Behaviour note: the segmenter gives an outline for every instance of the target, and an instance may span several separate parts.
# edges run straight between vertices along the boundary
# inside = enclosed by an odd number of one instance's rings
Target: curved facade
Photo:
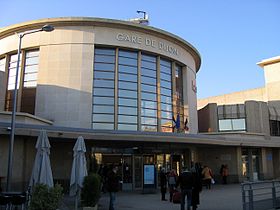
[[[176,36],[161,30],[124,21],[90,18],[58,18],[34,21],[3,28],[0,32],[0,77],[1,83],[0,110],[7,111],[11,110],[12,96],[14,88],[16,56],[18,37],[13,34],[39,28],[46,24],[52,24],[56,29],[50,33],[41,32],[28,35],[22,39],[22,56],[19,88],[18,111],[26,112],[51,121],[57,126],[98,129],[144,131],[169,132],[174,132],[174,125],[173,116],[177,120],[179,112],[181,128],[186,121],[190,133],[197,133],[196,85],[196,73],[200,67],[200,56],[196,49],[187,42]]]

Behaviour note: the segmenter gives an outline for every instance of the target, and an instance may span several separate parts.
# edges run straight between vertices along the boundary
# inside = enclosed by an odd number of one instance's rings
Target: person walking
[[[193,174],[194,178],[194,186],[192,192],[192,210],[196,210],[198,206],[200,203],[200,193],[202,190],[202,168],[200,164],[199,163],[195,163],[195,164],[191,170]]]
[[[203,181],[205,184],[207,189],[211,189],[211,181],[213,177],[212,171],[208,166],[204,166],[204,167],[201,174],[202,174],[203,180]]]
[[[168,179],[169,193],[169,201],[172,202],[173,194],[175,190],[177,177],[176,171],[173,168],[168,175]]]
[[[109,193],[110,197],[109,210],[114,210],[114,205],[116,198],[116,192],[120,191],[119,190],[119,177],[117,175],[118,167],[116,166],[112,166],[112,169],[108,172],[107,181],[107,189]]]
[[[167,199],[165,197],[167,186],[167,178],[165,173],[165,169],[160,167],[160,183],[161,195],[161,199],[162,201],[166,201]]]
[[[222,170],[222,176],[223,184],[227,184],[227,178],[229,174],[229,171],[227,163],[226,166],[225,164]]]
[[[181,210],[185,210],[185,199],[187,195],[187,210],[190,210],[192,203],[192,190],[194,186],[194,180],[193,173],[186,167],[184,167],[183,170],[184,171],[180,174],[176,183],[176,187],[180,186],[181,192]]]

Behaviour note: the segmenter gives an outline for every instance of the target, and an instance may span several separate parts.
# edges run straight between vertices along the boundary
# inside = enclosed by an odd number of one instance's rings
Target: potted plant
[[[50,189],[47,185],[43,184],[37,184],[33,187],[32,194],[29,209],[30,210],[56,210],[58,207],[63,196],[63,188],[58,184],[57,183],[54,187],[50,187]]]
[[[85,177],[84,176],[83,187],[81,191],[81,201],[83,206],[83,210],[97,210],[98,204],[99,199],[101,195],[101,178],[98,174],[94,173],[93,173],[89,175]]]

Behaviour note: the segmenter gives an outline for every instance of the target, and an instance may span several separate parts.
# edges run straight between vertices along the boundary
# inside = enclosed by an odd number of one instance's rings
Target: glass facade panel
[[[219,131],[246,131],[246,123],[245,119],[220,119],[219,122]]]
[[[157,115],[157,110],[153,109],[143,109],[142,107],[141,112],[141,116],[153,117]]]
[[[118,112],[119,114],[126,115],[124,114],[129,115],[135,115],[136,117],[137,113],[137,107],[121,107],[120,105]]]
[[[101,125],[105,124],[109,127],[120,130],[137,130],[138,117],[140,117],[140,128],[144,131],[157,131],[158,125],[158,118],[157,114],[161,112],[161,131],[166,132],[172,132],[173,115],[172,88],[172,61],[165,59],[158,60],[158,56],[149,54],[141,53],[129,50],[119,49],[95,48],[94,66],[93,97],[93,128],[97,128]],[[138,53],[141,59],[140,79],[138,78]],[[176,72],[177,78],[182,68],[176,65]],[[138,88],[139,86],[138,81],[140,81],[141,90],[140,94]],[[118,87],[117,96],[115,96],[115,88]],[[161,110],[158,110],[158,103],[161,103]],[[182,86],[178,86],[178,90],[182,91]],[[139,99],[142,105],[138,108]],[[115,118],[119,121],[117,123],[113,122]],[[182,98],[179,98],[180,104],[182,104]],[[157,90],[161,94],[158,98]],[[142,97],[138,99],[138,93]],[[117,113],[114,112],[117,105]],[[184,118],[181,112],[182,122]],[[137,111],[140,107],[141,112]],[[114,75],[117,71],[117,76]],[[182,111],[179,106],[179,111]],[[114,81],[116,77],[118,80]],[[115,97],[118,99],[115,101]]]
[[[98,97],[96,95],[93,99],[94,104],[99,104],[110,105],[114,105],[114,98],[108,97]]]
[[[108,130],[114,130],[114,124],[106,123],[100,123],[94,122],[92,126],[93,128],[93,129]]]
[[[157,91],[155,86],[143,84],[141,84],[141,87],[142,91],[156,93],[156,91]]]
[[[137,67],[133,66],[131,66],[119,65],[119,67],[118,71],[124,73],[129,73],[137,75]]]
[[[141,117],[141,123],[147,125],[155,125],[156,127],[157,123],[157,118],[145,117]]]
[[[118,122],[121,123],[125,123],[129,124],[131,123],[136,124],[137,122],[137,116],[131,116],[123,115],[119,115],[118,118]]]
[[[113,114],[114,112],[114,106],[110,106],[98,105],[94,105],[93,108],[93,113],[109,113]]]
[[[137,131],[137,125],[129,124],[125,124],[119,123],[118,126],[118,130],[124,130]]]
[[[118,83],[119,87],[118,92],[118,130],[137,130],[137,113],[138,107],[137,109],[138,92],[137,94],[138,87],[137,83],[138,77],[138,53],[133,51],[119,50],[119,56],[118,60],[119,62],[118,67],[119,71],[118,76]]]
[[[114,130],[114,104],[115,88],[114,90],[115,84],[114,80],[115,78],[115,49],[100,48],[96,48],[95,51],[94,61],[93,82],[93,114],[92,118],[93,122],[93,129],[107,129]]]
[[[119,98],[118,101],[120,106],[133,106],[137,107],[137,100],[135,99]]]
[[[232,122],[233,130],[246,130],[245,119],[232,119]]]

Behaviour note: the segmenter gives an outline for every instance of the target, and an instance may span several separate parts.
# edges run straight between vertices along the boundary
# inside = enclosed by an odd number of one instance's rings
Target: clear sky
[[[64,0],[1,0],[0,23],[0,27],[4,27],[10,25],[22,22],[44,18],[73,16],[96,17],[126,20],[130,18],[141,17],[135,12],[142,9],[148,13],[150,20],[150,25],[167,31],[177,35],[189,42],[200,52],[202,59],[202,64],[197,76],[198,98],[202,98],[249,89],[256,88],[264,86],[264,77],[263,70],[255,64],[264,59],[280,55],[280,0],[143,0],[139,1],[127,0],[82,0],[78,1]]]

